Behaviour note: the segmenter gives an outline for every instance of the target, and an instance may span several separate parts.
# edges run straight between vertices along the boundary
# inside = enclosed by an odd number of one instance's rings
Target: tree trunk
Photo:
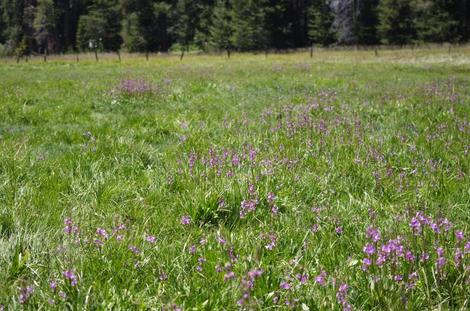
[[[230,49],[227,49],[227,56],[229,60],[230,58],[231,53]]]
[[[94,52],[95,56],[95,60],[98,61],[99,60],[98,57],[97,49],[95,47]]]
[[[45,48],[44,51],[43,58],[44,62],[47,62],[47,48]]]
[[[79,53],[77,50],[76,57],[76,61],[79,62]]]
[[[147,62],[149,59],[149,53],[150,52],[146,51],[145,55]]]
[[[375,45],[374,53],[377,58],[378,55],[378,50],[376,46]]]
[[[310,47],[310,58],[313,58],[313,54],[314,44],[312,43]]]
[[[119,50],[115,51],[117,52],[119,62],[121,62],[121,58],[120,51]]]
[[[180,61],[183,60],[184,55],[185,51],[184,48],[182,48],[180,57]]]

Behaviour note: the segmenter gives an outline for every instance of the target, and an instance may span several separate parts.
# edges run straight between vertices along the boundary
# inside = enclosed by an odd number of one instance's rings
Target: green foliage
[[[411,43],[415,35],[414,14],[412,4],[409,0],[381,0],[378,7],[379,21],[378,30],[383,44],[401,45]]]
[[[293,310],[341,310],[339,286],[345,282],[349,287],[344,297],[354,310],[404,310],[404,303],[411,310],[468,310],[468,253],[458,265],[455,256],[468,243],[470,228],[468,158],[470,91],[468,87],[469,49],[462,47],[450,58],[445,49],[381,50],[377,57],[370,51],[318,51],[311,60],[307,53],[260,55],[238,54],[230,61],[213,55],[189,55],[182,65],[175,57],[155,57],[151,62],[135,55],[118,64],[115,57],[99,61],[34,60],[25,65],[3,60],[0,72],[0,304],[7,310],[171,310],[179,307],[185,310],[285,310],[285,300],[295,304]],[[404,252],[411,251],[416,260],[405,260],[404,254],[389,254],[383,266],[373,265],[366,272],[361,268],[368,242],[379,250],[383,244],[400,236]],[[423,223],[422,234],[414,234],[409,224],[418,211],[422,211],[436,231]],[[251,270],[259,268],[264,271],[254,281],[243,306],[236,303],[244,296]],[[242,201],[255,200],[257,208],[241,218]],[[380,241],[372,242],[367,233],[369,226],[381,231]],[[437,268],[438,246],[444,248],[445,266]],[[183,214],[192,217],[189,226],[181,223]],[[315,280],[324,270],[325,287]],[[445,218],[454,224],[451,228],[442,227]],[[428,261],[418,259],[424,251],[430,255]],[[465,238],[459,242],[456,235],[461,229]],[[414,286],[410,286],[412,273],[417,272]],[[280,286],[282,281],[292,286],[288,290]],[[71,272],[78,283],[72,285]]]
[[[379,43],[379,37],[377,31],[377,26],[379,22],[378,11],[378,5],[381,0],[369,0],[365,1],[361,1],[360,13],[358,19],[359,26],[358,29],[358,43],[364,45],[368,45],[375,44]]]
[[[53,0],[39,0],[37,4],[35,16],[34,21],[34,28],[35,32],[34,34],[37,44],[44,50],[48,50],[48,47],[53,37],[55,37],[56,33],[57,15]]]
[[[233,28],[232,41],[234,45],[238,50],[245,51],[263,49],[267,47],[268,43],[268,34],[265,28],[265,12],[263,8],[263,1],[243,0],[232,0],[232,26]]]
[[[228,1],[224,0],[219,0],[216,4],[213,12],[212,23],[209,29],[210,35],[210,43],[212,47],[218,50],[223,50],[228,51],[232,50],[234,46],[232,42],[232,38],[233,32],[230,8],[228,5]]]
[[[308,34],[311,41],[315,44],[319,44],[324,46],[328,46],[336,41],[336,37],[334,32],[332,28],[334,17],[329,5],[329,1],[321,0],[317,0],[310,5],[309,12],[309,30]]]
[[[77,46],[82,50],[99,48],[108,51],[116,51],[120,49],[123,41],[120,33],[121,31],[121,26],[120,22],[121,10],[119,3],[115,0],[101,0],[89,7],[89,14],[80,16],[77,33]]]
[[[130,52],[136,52],[145,51],[146,47],[146,41],[143,35],[140,31],[138,15],[136,13],[132,13],[127,15],[123,23],[122,35],[123,39],[123,47]]]
[[[415,4],[416,28],[418,40],[425,42],[458,42],[463,34],[463,33],[459,31],[458,8],[457,1],[433,0],[417,0],[413,3]]]
[[[470,0],[317,0],[301,1],[279,0],[126,0],[69,0],[65,1],[43,0],[0,0],[0,41],[6,54],[56,53],[90,48],[90,42],[94,42],[98,48],[108,51],[117,51],[122,46],[131,52],[167,52],[172,45],[186,50],[192,45],[203,51],[208,49],[227,50],[227,46],[234,50],[249,51],[272,49],[278,50],[307,47],[312,42],[327,46],[332,44],[347,45],[404,44],[414,42],[467,42],[470,38]]]
[[[190,44],[193,42],[196,32],[196,27],[198,23],[198,14],[200,7],[198,4],[198,1],[188,0],[177,0],[174,18],[175,22],[172,28],[172,33],[174,37],[176,42],[181,46],[182,51],[188,49]]]

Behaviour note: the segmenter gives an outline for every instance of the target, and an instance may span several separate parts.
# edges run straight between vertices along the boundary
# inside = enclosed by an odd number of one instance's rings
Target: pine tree
[[[462,34],[459,34],[459,30],[458,1],[446,0],[415,0],[416,20],[416,24],[417,36],[420,41],[427,42],[455,42],[460,40]]]
[[[138,17],[136,13],[129,13],[125,18],[123,22],[123,28],[122,32],[123,42],[123,47],[130,52],[136,52],[145,51],[146,43],[144,38],[140,32],[139,26],[139,22]]]
[[[125,46],[131,51],[135,51],[144,52],[148,55],[149,52],[158,51],[160,43],[157,36],[159,25],[157,17],[157,7],[160,2],[155,2],[151,0],[122,0],[123,9],[126,17],[125,27],[126,27],[124,32],[126,41]]]
[[[5,34],[6,25],[4,21],[4,10],[2,6],[2,4],[0,1],[0,44],[4,44],[5,42],[6,37]]]
[[[232,0],[232,22],[233,32],[232,41],[235,47],[239,50],[246,51],[264,49],[267,47],[268,38],[268,34],[265,28],[265,12],[263,7],[261,1],[245,0]]]
[[[218,50],[225,50],[230,58],[230,54],[234,47],[232,41],[232,37],[233,31],[231,23],[232,22],[230,9],[226,0],[219,0],[215,5],[213,12],[212,23],[209,29],[210,37],[209,42],[212,47]]]
[[[80,17],[77,35],[77,44],[81,49],[85,49],[112,51],[118,51],[122,44],[120,17],[121,16],[120,9],[118,2],[114,0],[100,0],[89,6],[89,13]]]
[[[156,25],[153,35],[157,44],[157,50],[167,52],[170,46],[170,40],[168,32],[169,25],[170,21],[170,17],[172,9],[171,4],[166,2],[162,1],[154,4],[154,12],[156,20]]]
[[[270,0],[264,5],[265,17],[265,27],[267,34],[267,44],[271,47],[278,49],[283,49],[295,46],[293,28],[293,19],[298,18],[292,9],[290,3],[293,1],[279,0]]]
[[[332,29],[332,25],[334,20],[334,16],[329,5],[329,1],[321,0],[317,0],[310,6],[309,11],[309,29],[308,34],[310,39],[313,44],[319,44],[324,46],[328,46],[336,41],[336,35]]]
[[[415,36],[415,31],[413,10],[409,0],[381,0],[378,7],[378,11],[379,21],[378,30],[382,43],[386,44],[399,45],[410,43]]]
[[[198,12],[199,6],[197,1],[191,0],[178,0],[176,6],[176,22],[173,28],[173,34],[177,43],[179,44],[181,50],[181,54],[180,59],[184,58],[184,53],[189,50],[189,46],[193,43],[196,31]]]
[[[203,0],[199,6],[198,22],[197,22],[194,39],[194,43],[199,49],[203,50],[207,50],[210,46],[210,29],[212,25],[211,19],[212,21],[214,10],[217,4],[217,1],[207,0]]]
[[[379,0],[363,0],[359,2],[359,14],[357,22],[358,22],[358,43],[366,45],[377,44],[379,41],[377,30],[378,20],[378,8]]]
[[[57,16],[53,0],[39,0],[37,4],[35,16],[34,21],[35,38],[38,45],[45,55],[49,53],[50,49],[54,50],[53,49],[55,36],[56,36],[56,30]]]
[[[3,33],[8,51],[14,54],[18,57],[22,57],[30,54],[33,47],[34,40],[33,33],[34,7],[31,0],[2,0],[1,4],[3,9],[3,22],[5,25]]]

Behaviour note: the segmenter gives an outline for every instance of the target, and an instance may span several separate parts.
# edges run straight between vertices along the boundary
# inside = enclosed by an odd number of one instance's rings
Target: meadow
[[[51,57],[46,64],[39,58],[28,63],[0,60],[0,310],[108,310],[280,310],[468,310],[470,293],[470,48],[462,48],[449,53],[446,48],[429,50],[373,51],[316,51],[311,59],[308,53],[278,54],[234,54],[229,60],[221,56],[187,55],[181,62],[177,56],[125,57],[119,63],[113,55],[99,60]]]

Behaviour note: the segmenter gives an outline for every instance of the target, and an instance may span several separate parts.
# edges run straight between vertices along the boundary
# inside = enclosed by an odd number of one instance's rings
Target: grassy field
[[[177,56],[125,59],[120,63],[110,56],[97,63],[92,60],[75,61],[58,58],[43,64],[39,59],[26,63],[0,62],[0,309],[94,309],[234,310],[238,309],[353,310],[470,309],[470,122],[470,48],[449,53],[444,49],[436,50],[370,52],[317,52],[312,59],[306,52],[286,55],[234,55],[229,61],[219,56],[187,56],[180,62]]]

